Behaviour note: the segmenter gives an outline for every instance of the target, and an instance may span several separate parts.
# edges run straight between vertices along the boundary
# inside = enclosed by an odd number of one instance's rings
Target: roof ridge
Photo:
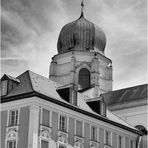
[[[19,83],[20,83],[20,80],[13,76],[7,75],[9,74],[4,74],[1,78],[1,80],[5,79],[5,77],[11,80],[16,81]]]
[[[32,80],[31,79],[30,72],[33,72],[29,70],[27,70],[28,75],[30,84],[32,90],[35,91],[33,87]]]

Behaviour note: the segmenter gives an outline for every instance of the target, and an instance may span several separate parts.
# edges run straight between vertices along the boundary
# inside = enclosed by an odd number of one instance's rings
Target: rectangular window
[[[105,131],[105,141],[107,145],[111,145],[111,132],[107,131]]]
[[[134,144],[133,140],[130,140],[130,148],[134,148]]]
[[[66,148],[66,146],[65,145],[61,145],[60,143],[59,148]]]
[[[118,138],[118,148],[123,148],[123,137],[119,135]]]
[[[49,127],[50,125],[50,111],[45,109],[42,109],[42,125],[47,126]]]
[[[12,141],[7,141],[7,148],[16,148],[16,141],[14,140],[10,140]]]
[[[97,141],[97,127],[93,126],[91,126],[91,140]]]
[[[41,148],[48,148],[48,141],[42,140],[41,141]]]
[[[59,129],[62,131],[66,132],[67,130],[67,117],[65,116],[60,115],[60,122]]]
[[[82,137],[82,122],[80,121],[76,121],[76,135]]]
[[[7,95],[7,88],[8,80],[4,80],[6,81],[1,81],[1,86],[0,84],[1,89],[0,87],[1,91],[1,96]]]
[[[9,126],[16,126],[18,123],[18,110],[11,110],[9,113]]]

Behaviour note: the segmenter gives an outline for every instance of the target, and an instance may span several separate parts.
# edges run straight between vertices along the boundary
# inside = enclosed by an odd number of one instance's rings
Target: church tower
[[[83,10],[83,1],[81,5],[82,7],[82,11],[80,17],[76,20],[65,25],[61,30],[58,40],[57,44],[58,54],[53,57],[50,66],[50,71],[49,78],[61,84],[62,88],[70,88],[70,101],[72,104],[76,104],[76,92],[84,92],[89,90],[92,94],[92,98],[98,97],[102,93],[104,93],[112,90],[112,61],[105,56],[104,52],[106,44],[106,38],[105,34],[102,29],[97,26],[93,23],[89,21],[84,17]]]

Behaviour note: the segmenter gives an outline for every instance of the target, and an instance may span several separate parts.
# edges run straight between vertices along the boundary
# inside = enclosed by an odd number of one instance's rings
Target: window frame
[[[129,142],[129,148],[134,148],[134,140],[130,139]]]
[[[84,134],[84,125],[83,121],[82,121],[78,119],[76,119],[75,122],[75,136],[78,137],[83,138]],[[81,136],[77,134],[77,121],[82,123],[82,135]]]
[[[59,143],[58,148],[60,148],[60,146],[63,146],[63,148],[67,148],[67,146],[63,144]]]
[[[58,123],[59,127],[58,125],[59,131],[66,132],[67,134],[68,130],[68,116],[61,114],[60,113]],[[66,122],[66,126],[65,124],[64,126],[64,130],[62,126],[64,125],[60,125],[62,124],[61,123],[63,124],[63,120],[62,123],[61,121],[61,117],[64,118],[64,122]]]
[[[50,110],[46,108],[41,108],[40,122],[41,125],[49,128],[51,127],[51,122],[52,124],[51,119],[52,121],[51,114],[52,116],[51,110]],[[49,111],[49,125],[48,126],[43,124],[43,110],[45,110]]]
[[[16,108],[12,109],[9,109],[7,113],[7,127],[14,127],[18,126],[20,121],[19,122],[20,118],[20,108]],[[17,117],[17,123],[14,125],[10,125],[10,115],[11,117],[10,113],[13,111],[17,111],[18,112]]]
[[[6,144],[6,148],[10,148],[12,147],[10,147],[9,147],[8,143],[11,142],[16,142],[15,143],[15,147],[14,147],[14,143],[13,144],[12,148],[16,148],[17,148],[17,140],[15,139],[11,139],[13,140],[7,140]]]
[[[104,130],[104,137],[105,145],[112,146],[112,132],[108,130]],[[106,136],[107,136],[106,134],[108,133],[108,139],[108,141]]]
[[[49,141],[43,138],[40,138],[40,148],[43,148],[41,147],[42,145],[42,141],[44,141],[48,143],[48,147],[46,148],[49,148]]]
[[[91,125],[90,128],[90,140],[93,141],[97,141],[98,137],[98,130],[97,126],[93,125]],[[93,133],[92,128],[96,129],[95,130],[94,136],[91,134]]]
[[[123,148],[123,139],[124,141],[123,136],[119,135],[118,135],[118,141],[117,139],[118,148]],[[120,140],[121,140],[121,141],[120,142]],[[121,145],[120,146],[120,144],[121,144]]]

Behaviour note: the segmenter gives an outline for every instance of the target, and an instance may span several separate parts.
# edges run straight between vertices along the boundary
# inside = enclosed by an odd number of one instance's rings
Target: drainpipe
[[[137,140],[137,144],[136,148],[140,148],[140,147],[142,136],[138,136]]]

